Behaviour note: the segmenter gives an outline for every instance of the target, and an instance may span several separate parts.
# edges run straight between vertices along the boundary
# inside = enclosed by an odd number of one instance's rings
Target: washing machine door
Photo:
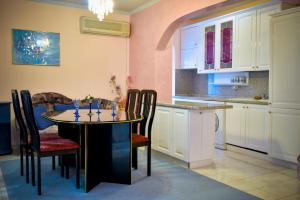
[[[217,114],[216,112],[215,115],[215,133],[218,134],[218,132],[220,124],[220,120],[218,115]]]

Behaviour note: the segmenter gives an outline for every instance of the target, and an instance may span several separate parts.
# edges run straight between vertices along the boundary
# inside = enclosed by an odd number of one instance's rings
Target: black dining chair
[[[156,104],[157,96],[157,92],[153,90],[142,90],[140,94],[140,95],[137,113],[141,115],[143,118],[139,125],[139,133],[135,132],[132,133],[132,162],[133,168],[137,169],[138,165],[138,153],[137,148],[139,147],[146,146],[147,148],[147,176],[151,176],[151,133],[153,121],[155,113]]]
[[[23,103],[25,118],[30,132],[31,140],[31,148],[32,152],[37,154],[37,177],[38,191],[38,195],[41,195],[41,158],[46,157],[53,156],[76,155],[76,188],[79,188],[80,170],[80,165],[79,167],[80,159],[79,151],[80,145],[70,140],[59,137],[59,135],[57,139],[47,140],[41,140],[41,138],[35,121],[33,109],[32,105],[31,96],[28,90],[22,90],[21,93],[22,105]]]
[[[129,89],[127,90],[127,94],[125,110],[127,112],[135,113],[137,111],[138,107],[139,100],[140,96],[140,90],[136,89]]]
[[[13,90],[11,91],[13,107],[16,120],[18,124],[20,132],[20,146],[19,144],[20,152],[20,164],[21,176],[23,176],[24,172],[24,166],[23,162],[24,152],[25,154],[25,167],[26,179],[26,183],[29,183],[29,156],[31,156],[31,163],[32,171],[31,169],[32,179],[32,183],[33,187],[35,184],[35,180],[34,175],[35,177],[34,168],[34,156],[31,150],[31,139],[29,134],[28,133],[26,125],[22,114],[19,97],[17,90]],[[40,136],[41,140],[45,141],[55,139],[59,138],[58,137],[57,133],[48,133],[46,134],[41,134]],[[52,157],[52,168],[54,171],[55,167],[55,157]]]
[[[127,113],[128,114],[135,114],[137,111],[139,106],[140,94],[140,90],[136,89],[128,89],[127,92],[127,96],[126,101],[125,110]],[[132,132],[137,132],[138,123],[132,123]]]

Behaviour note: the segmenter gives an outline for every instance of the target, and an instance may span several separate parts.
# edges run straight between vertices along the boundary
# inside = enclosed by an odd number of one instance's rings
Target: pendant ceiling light
[[[88,0],[88,8],[93,14],[97,15],[97,17],[101,22],[104,18],[104,16],[108,14],[113,12],[113,1],[111,0]]]

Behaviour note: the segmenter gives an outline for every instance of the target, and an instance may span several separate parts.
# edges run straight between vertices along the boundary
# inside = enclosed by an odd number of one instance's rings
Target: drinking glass
[[[73,113],[77,116],[79,116],[79,111],[78,113],[80,104],[80,99],[75,99],[74,101],[75,113]]]
[[[97,113],[100,114],[101,112],[100,113],[101,105],[101,100],[99,98],[97,101],[97,109],[98,109]]]

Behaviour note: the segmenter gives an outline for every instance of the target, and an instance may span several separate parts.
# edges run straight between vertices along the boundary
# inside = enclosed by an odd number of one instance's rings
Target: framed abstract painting
[[[42,32],[27,30],[13,29],[12,32],[13,37],[13,41],[12,64],[36,65],[57,66],[61,65],[60,64],[60,34],[58,33],[46,32]]]

